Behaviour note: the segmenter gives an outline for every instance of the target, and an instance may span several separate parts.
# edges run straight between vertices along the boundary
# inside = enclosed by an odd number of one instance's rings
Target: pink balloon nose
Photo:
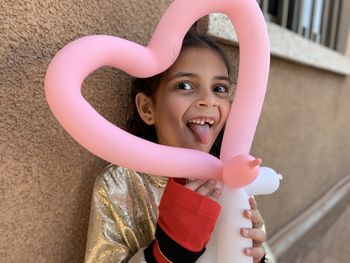
[[[245,186],[255,180],[259,173],[259,167],[263,161],[259,158],[255,158],[250,155],[238,155],[233,158],[224,165],[222,177],[225,184],[229,185],[234,188],[240,188]]]

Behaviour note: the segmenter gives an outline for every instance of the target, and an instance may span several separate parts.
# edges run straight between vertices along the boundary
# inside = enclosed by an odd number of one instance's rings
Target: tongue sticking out
[[[207,144],[209,143],[210,135],[210,128],[208,124],[200,125],[202,124],[189,123],[188,126],[194,134],[199,142],[202,144]]]

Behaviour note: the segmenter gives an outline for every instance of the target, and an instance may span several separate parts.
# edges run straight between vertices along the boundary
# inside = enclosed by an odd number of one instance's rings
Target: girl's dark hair
[[[136,78],[132,81],[131,92],[131,103],[133,106],[131,115],[127,123],[127,130],[131,133],[139,137],[147,140],[153,142],[157,143],[157,138],[156,131],[154,125],[148,125],[143,121],[139,115],[136,107],[135,102],[136,95],[140,92],[151,98],[153,98],[156,91],[159,86],[165,71],[154,76],[147,78]],[[212,38],[206,34],[198,34],[195,30],[191,29],[185,36],[183,41],[181,50],[192,47],[207,48],[215,51],[222,59],[227,69],[230,79],[231,77],[231,69],[229,60],[227,56],[220,46],[218,46]],[[224,127],[220,132],[215,141],[209,153],[219,158]]]

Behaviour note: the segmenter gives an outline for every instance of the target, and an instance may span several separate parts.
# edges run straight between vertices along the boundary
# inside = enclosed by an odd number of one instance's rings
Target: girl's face
[[[230,107],[229,95],[230,81],[225,64],[219,55],[215,51],[208,48],[201,48],[185,48],[181,53],[176,62],[164,74],[159,86],[156,91],[153,100],[148,98],[143,95],[138,95],[139,99],[135,98],[141,116],[147,124],[154,124],[157,133],[158,143],[165,145],[178,147],[189,148],[209,152],[216,138],[226,122]],[[139,104],[138,101],[143,103]]]

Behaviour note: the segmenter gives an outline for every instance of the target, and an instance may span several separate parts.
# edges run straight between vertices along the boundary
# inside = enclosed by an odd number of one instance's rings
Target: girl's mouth
[[[187,126],[192,132],[195,136],[198,142],[202,144],[208,144],[210,141],[210,137],[211,133],[210,130],[212,126],[213,126],[215,122],[213,119],[207,118],[199,118],[195,119],[192,119],[188,121]]]

